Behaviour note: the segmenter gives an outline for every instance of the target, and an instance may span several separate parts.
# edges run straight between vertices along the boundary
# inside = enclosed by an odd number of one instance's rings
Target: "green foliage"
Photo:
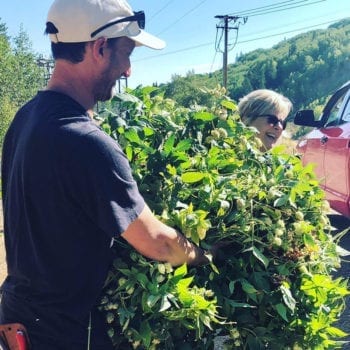
[[[2,149],[2,145],[3,143],[4,137],[9,126],[16,111],[16,109],[7,96],[2,96],[4,97],[0,97],[0,150]]]
[[[189,107],[194,104],[205,105],[209,105],[212,99],[212,96],[207,94],[203,91],[202,87],[205,86],[213,88],[218,84],[215,80],[211,81],[209,85],[206,85],[204,81],[208,80],[206,76],[202,75],[188,74],[185,78],[177,75],[172,76],[172,81],[164,86],[165,95],[174,99],[179,102],[182,106]]]
[[[264,50],[256,50],[240,57],[236,64],[232,65],[229,74],[231,83],[228,88],[229,94],[235,100],[254,89],[265,88],[277,89],[292,100],[296,109],[305,108],[315,100],[328,95],[347,80],[343,73],[349,69],[349,58],[350,47],[348,39],[348,34],[350,27],[350,19],[345,19],[326,29],[310,31],[281,42],[270,49]],[[248,89],[243,91],[240,89],[243,78],[249,80]]]
[[[290,98],[294,105],[294,110],[308,107],[313,101],[328,95],[348,80],[348,75],[344,73],[349,71],[350,65],[349,59],[350,49],[349,35],[350,25],[350,19],[348,18],[331,25],[329,28],[310,31],[282,41],[270,49],[258,49],[248,53],[239,55],[234,64],[228,65],[227,93],[233,100],[238,101],[241,97],[255,89],[266,88],[276,90]],[[203,104],[203,97],[200,93],[198,87],[203,86],[214,88],[218,83],[222,83],[222,72],[218,71],[210,74],[192,74],[185,77],[174,76],[171,82],[160,87],[166,92],[166,97],[174,99],[184,106],[188,106],[192,103]]]
[[[118,349],[138,348],[139,347],[150,349],[163,348],[176,349],[181,344],[185,344],[185,337],[194,336],[188,340],[201,339],[206,329],[211,327],[211,322],[220,323],[217,317],[216,302],[211,292],[197,286],[192,286],[194,277],[187,277],[188,272],[186,266],[182,266],[174,270],[169,264],[150,262],[134,252],[130,252],[127,247],[123,247],[127,253],[121,258],[116,259],[114,263],[114,270],[110,272],[107,292],[102,301],[102,305],[107,314],[107,321],[110,325],[109,334]],[[188,330],[188,335],[182,333],[182,329]]]
[[[344,308],[344,297],[349,293],[346,280],[333,278],[331,274],[340,264],[339,246],[330,233],[331,228],[326,214],[328,205],[310,166],[303,167],[299,158],[284,154],[281,146],[268,153],[260,153],[255,129],[245,127],[236,115],[236,105],[218,89],[206,90],[214,103],[209,107],[185,108],[166,98],[156,87],[146,87],[118,95],[112,102],[112,111],[106,111],[99,116],[102,128],[118,140],[128,157],[141,192],[156,215],[168,224],[178,228],[194,243],[208,250],[219,242],[223,243],[213,263],[207,266],[171,268],[168,264],[154,262],[142,257],[121,240],[117,241],[115,261],[106,284],[101,308],[106,311],[110,334],[117,349],[213,349],[214,338],[219,335],[227,336],[226,347],[234,349],[330,349],[341,348],[344,332],[334,326]]]
[[[42,71],[37,67],[35,54],[32,51],[29,39],[26,33],[21,29],[18,36],[14,38],[12,46],[11,39],[6,35],[7,30],[5,26],[0,23],[0,151],[2,147],[3,138],[8,126],[12,119],[17,109],[25,102],[35,95],[38,89],[44,85]]]
[[[33,53],[30,40],[27,34],[21,28],[17,36],[13,40],[12,55],[13,53],[12,78],[13,80],[12,91],[10,91],[12,100],[18,105],[21,105],[30,99],[36,94],[38,90],[44,86],[44,79],[43,70],[37,66],[37,56]]]

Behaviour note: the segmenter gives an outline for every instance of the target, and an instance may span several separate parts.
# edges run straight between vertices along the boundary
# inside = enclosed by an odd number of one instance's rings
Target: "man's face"
[[[130,76],[130,56],[135,46],[135,42],[130,39],[126,37],[121,37],[116,40],[105,49],[103,54],[105,55],[106,62],[105,66],[101,72],[100,78],[95,85],[94,93],[95,101],[105,101],[110,99],[113,95],[116,83],[119,78],[123,76]]]

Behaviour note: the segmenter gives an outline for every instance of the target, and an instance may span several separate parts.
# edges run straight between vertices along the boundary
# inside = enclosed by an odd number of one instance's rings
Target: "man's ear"
[[[104,56],[104,51],[107,46],[107,38],[103,37],[101,37],[99,38],[93,42],[92,48],[95,58],[99,59]]]

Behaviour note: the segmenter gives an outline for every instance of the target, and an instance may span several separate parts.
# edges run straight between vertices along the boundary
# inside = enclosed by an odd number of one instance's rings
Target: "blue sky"
[[[269,48],[282,40],[313,29],[328,27],[331,23],[350,16],[350,2],[346,0],[214,0],[128,0],[134,10],[144,10],[146,14],[146,30],[153,34],[157,35],[167,42],[167,47],[160,51],[142,47],[136,48],[131,58],[132,64],[132,75],[129,79],[129,86],[134,87],[140,84],[149,85],[154,82],[163,83],[169,82],[174,74],[184,75],[191,70],[197,73],[208,73],[222,68],[223,53],[215,51],[216,27],[221,24],[215,15],[236,15],[242,17],[247,17],[247,22],[239,25],[239,29],[230,29],[229,36],[230,50],[228,54],[228,63],[233,63],[237,54],[246,53],[258,48]],[[43,34],[45,26],[46,15],[52,0],[10,0],[1,5],[0,20],[7,26],[9,36],[17,36],[21,26],[28,35],[34,51],[48,57],[50,53],[48,38]]]

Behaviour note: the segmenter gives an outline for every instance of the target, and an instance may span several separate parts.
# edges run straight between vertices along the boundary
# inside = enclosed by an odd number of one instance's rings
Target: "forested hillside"
[[[252,90],[260,88],[268,88],[278,90],[290,98],[294,104],[294,110],[313,104],[323,103],[326,97],[340,85],[350,79],[350,17],[331,25],[326,29],[310,31],[281,42],[270,49],[258,49],[238,57],[235,63],[228,66],[228,95],[236,101],[245,94]],[[210,74],[202,74],[198,75],[190,73],[185,77],[174,76],[171,82],[163,87],[167,95],[186,105],[193,102],[202,103],[206,95],[199,92],[198,87],[213,87],[222,82],[222,72],[218,71]]]

